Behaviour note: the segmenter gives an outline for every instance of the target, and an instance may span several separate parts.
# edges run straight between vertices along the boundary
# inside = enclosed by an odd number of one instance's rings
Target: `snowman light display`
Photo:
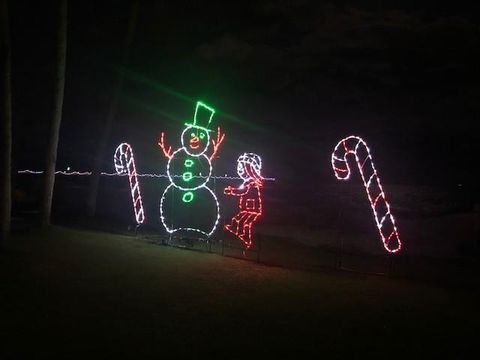
[[[215,139],[210,140],[210,132],[208,128],[215,113],[214,109],[201,102],[197,102],[193,122],[185,124],[186,128],[182,131],[181,140],[182,147],[172,152],[172,148],[165,145],[165,137],[163,131],[158,143],[168,161],[167,168],[167,173],[170,183],[163,193],[160,203],[160,213],[162,223],[168,233],[178,233],[184,235],[193,232],[208,237],[212,235],[216,228],[220,218],[219,205],[217,198],[212,190],[207,186],[212,172],[212,163],[225,136],[218,127]],[[206,156],[211,141],[212,151],[210,156]]]

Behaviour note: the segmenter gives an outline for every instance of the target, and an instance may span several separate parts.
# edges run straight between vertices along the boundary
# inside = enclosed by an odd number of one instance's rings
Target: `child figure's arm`
[[[245,186],[243,185],[237,188],[234,188],[230,186],[229,186],[224,190],[224,194],[228,195],[239,196],[245,195],[249,190],[250,186],[250,185]]]

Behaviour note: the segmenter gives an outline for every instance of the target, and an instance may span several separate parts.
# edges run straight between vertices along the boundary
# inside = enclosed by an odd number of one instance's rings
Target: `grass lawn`
[[[337,272],[308,272],[267,266],[217,255],[149,244],[129,237],[54,227],[45,231],[34,230],[15,236],[0,256],[0,322],[1,336],[0,359],[16,358],[20,355],[95,356],[142,358],[155,355],[159,358],[168,354],[193,358],[273,358],[364,358],[371,356],[378,358],[432,357],[439,355],[458,358],[475,348],[478,336],[479,304],[474,288],[448,287],[388,278]]]

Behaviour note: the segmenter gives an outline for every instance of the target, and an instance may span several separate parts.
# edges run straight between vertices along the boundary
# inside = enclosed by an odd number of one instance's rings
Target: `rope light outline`
[[[251,153],[243,153],[237,160],[237,171],[243,182],[240,186],[236,188],[229,186],[224,189],[224,194],[239,197],[238,213],[232,217],[230,224],[225,224],[224,229],[234,235],[242,241],[247,251],[253,246],[252,230],[252,226],[257,219],[262,216],[263,212],[262,196],[260,190],[263,185],[263,179],[261,175],[262,160],[257,154]],[[248,195],[252,188],[257,190],[258,197]]]
[[[182,133],[182,147],[173,152],[169,158],[167,165],[167,176],[170,182],[162,194],[160,204],[160,219],[166,231],[170,234],[180,231],[188,231],[197,232],[208,237],[210,237],[215,231],[220,219],[220,205],[214,192],[206,185],[211,177],[212,169],[212,165],[209,157],[205,155],[208,148],[208,143],[211,141],[207,131],[207,145],[202,153],[196,154],[189,153],[184,144],[183,137],[184,133],[188,130],[191,130],[191,127],[187,127]],[[188,194],[194,195],[190,192],[203,188],[207,189],[211,194],[215,202],[217,210],[217,216],[212,230],[208,233],[200,229],[189,227],[170,227],[167,223],[164,214],[164,203],[167,192],[169,191],[172,186],[183,191],[187,191],[182,198],[182,202],[190,202],[193,198],[189,201],[185,201],[185,195]],[[184,187],[174,183],[173,178],[183,178],[185,175],[172,175],[170,171],[172,161],[175,155],[184,150],[189,156],[198,157],[196,158],[203,157],[208,161],[209,172],[207,176],[193,176],[191,177],[202,178],[205,180],[200,185],[192,187]]]
[[[143,223],[145,219],[145,215],[142,200],[135,164],[132,147],[127,143],[121,143],[116,149],[114,156],[114,163],[117,174],[123,174],[128,175],[132,199],[136,222],[139,225]]]
[[[221,144],[225,138],[225,134],[221,134],[220,126],[217,129],[217,140],[211,139],[208,128],[216,111],[201,101],[197,101],[192,123],[185,123],[186,127],[182,132],[180,137],[181,141],[181,147],[172,153],[171,146],[166,147],[165,140],[165,135],[162,131],[158,144],[168,160],[167,165],[167,174],[170,183],[163,192],[160,203],[160,217],[163,225],[167,232],[171,234],[178,231],[193,231],[210,237],[216,229],[220,219],[220,205],[216,195],[207,185],[212,173],[212,162],[216,155]],[[217,215],[212,229],[208,232],[202,230],[197,228],[187,227],[181,227],[177,228],[169,227],[166,221],[164,213],[164,207],[165,199],[172,186],[180,190],[185,192],[182,197],[182,203],[190,203],[194,197],[194,192],[203,188],[207,189],[213,198],[216,206]],[[189,169],[195,161],[187,159],[184,163],[185,171],[179,176],[173,177],[170,171],[171,165],[175,155],[185,152],[190,157],[198,159],[202,157],[206,159],[209,170],[207,176],[194,176]],[[208,120],[205,124],[203,119],[199,119],[199,109],[205,110],[208,115]],[[188,182],[192,180],[194,177],[203,181],[195,186],[188,186]],[[213,151],[209,158],[205,155],[210,146],[210,141],[212,141]],[[179,185],[173,178],[181,178],[186,184]],[[184,143],[188,137],[188,146]],[[187,136],[191,130],[191,137]]]
[[[363,182],[374,216],[375,222],[385,249],[390,253],[396,253],[402,249],[402,244],[389,203],[388,203],[376,169],[374,165],[370,150],[366,142],[360,137],[352,135],[342,139],[337,143],[331,156],[331,164],[336,178],[340,180],[348,180],[351,174],[351,170],[346,155],[353,154],[357,163],[357,166]],[[380,219],[376,210],[376,207],[381,204],[381,200],[385,204],[386,212]],[[388,234],[384,234],[383,229],[385,222],[390,223],[393,230]],[[366,181],[364,170],[369,162],[372,170],[371,174]],[[358,152],[361,145],[366,151],[367,156],[360,160]],[[376,186],[379,192],[374,198],[370,189]],[[396,246],[390,247],[391,240],[396,240]]]

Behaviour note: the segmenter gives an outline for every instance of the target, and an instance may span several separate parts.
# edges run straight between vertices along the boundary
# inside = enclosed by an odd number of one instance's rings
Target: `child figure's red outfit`
[[[232,219],[230,224],[225,225],[225,229],[232,233],[245,243],[247,250],[252,246],[252,240],[251,229],[252,225],[261,214],[262,216],[262,204],[261,193],[262,181],[259,179],[251,178],[238,188],[234,188],[229,186],[224,191],[226,195],[240,196],[239,203],[239,212]]]

